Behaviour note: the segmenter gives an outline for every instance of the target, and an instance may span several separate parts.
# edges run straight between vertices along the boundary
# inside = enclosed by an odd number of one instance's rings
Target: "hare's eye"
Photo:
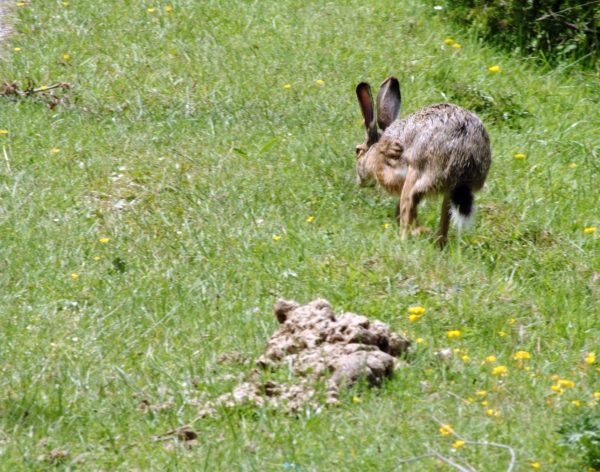
[[[361,151],[362,150],[360,146],[357,146],[356,149],[356,154],[358,155]]]

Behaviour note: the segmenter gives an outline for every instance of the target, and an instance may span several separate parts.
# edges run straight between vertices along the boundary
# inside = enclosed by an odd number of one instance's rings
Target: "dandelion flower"
[[[285,86],[284,84],[284,89],[290,89],[291,87],[291,85],[290,84],[286,84]]]
[[[582,231],[586,234],[590,234],[595,232],[596,231],[596,227],[588,227],[590,228],[586,228]]]
[[[579,407],[581,406],[581,402],[579,400],[575,400],[571,402],[574,406]]]
[[[355,403],[359,403],[361,402],[360,398],[359,398],[356,396],[353,397],[353,402]]]
[[[167,6],[166,8],[166,12],[168,13],[172,12],[173,8],[171,6]]]
[[[585,359],[586,363],[589,365],[593,364],[594,363],[596,359],[595,354],[594,352],[590,352],[586,358]]]
[[[279,235],[273,235],[273,239],[276,241],[279,241],[281,238],[281,236]]]
[[[531,356],[530,355],[527,351],[517,351],[514,356],[514,358],[519,360],[530,359]]]
[[[593,396],[595,397],[593,398],[600,398],[600,392],[594,392]]]
[[[409,307],[408,310],[409,314],[421,315],[425,313],[426,311],[423,307],[419,306],[415,306],[417,307]]]
[[[446,332],[448,338],[456,338],[460,337],[461,334],[459,330],[451,330]]]
[[[54,153],[59,153],[60,151],[61,150],[57,148],[53,148],[52,151]]]
[[[455,449],[459,449],[459,448],[464,446],[465,445],[465,441],[461,440],[456,440],[452,445],[453,448]]]
[[[423,338],[417,338],[416,341],[417,344],[419,344],[423,343]]]
[[[519,153],[515,154],[514,153],[514,158],[517,159],[523,159],[525,156],[525,154]]]
[[[4,134],[4,135],[8,134],[8,130],[2,129],[0,130],[0,134]]]
[[[495,375],[501,375],[508,374],[508,368],[505,366],[497,366],[492,370],[492,374]]]
[[[560,385],[553,385],[552,384],[551,389],[553,392],[562,394],[564,391],[561,387]]]
[[[409,316],[409,322],[413,323],[414,322],[418,321],[420,319],[420,315],[412,314],[410,315]]]
[[[146,10],[150,13],[152,13],[156,10],[153,8],[149,8]]]
[[[382,227],[385,229],[387,229],[390,225],[389,223],[385,223],[381,225],[383,226]]]
[[[488,406],[489,405],[489,401],[487,400],[485,400],[480,403],[484,406]]]
[[[539,462],[535,462],[531,464],[531,467],[536,469],[540,468],[540,464]]]
[[[459,49],[461,48],[461,45],[457,43],[455,43],[454,45],[453,43],[453,48],[458,50]]]
[[[573,388],[575,387],[575,383],[569,380],[562,380],[560,379],[557,381],[558,385],[559,385],[566,388]]]
[[[494,355],[490,355],[485,358],[485,362],[488,363],[493,363],[497,361],[497,359]]]
[[[572,163],[570,165],[569,163],[569,168],[574,169],[578,166],[576,165],[578,164]]]
[[[513,318],[510,318],[509,323],[511,324],[513,324],[517,321]]]
[[[439,430],[440,433],[444,436],[448,436],[454,432],[454,431],[450,425],[448,424],[444,424]]]
[[[103,237],[99,239],[99,242],[103,244],[107,244],[109,242],[110,238]]]
[[[496,66],[489,67],[488,70],[493,73],[495,73],[499,72],[500,68],[497,64]]]
[[[306,221],[308,223],[312,223],[314,220],[314,216],[309,216]]]
[[[480,391],[476,391],[476,395],[481,396],[485,396],[487,392],[484,390],[478,390]]]
[[[498,333],[500,337],[502,337],[506,336],[506,333],[502,331],[499,331]]]
[[[488,409],[487,411],[486,409],[486,413],[488,416],[492,416],[494,414],[494,410],[492,409]]]
[[[14,51],[17,52],[21,51],[21,48],[20,47],[16,47],[15,46]]]
[[[325,85],[325,82],[323,80],[319,79],[315,82],[319,85]]]
[[[95,261],[99,261],[100,259],[100,257],[99,256],[95,256],[94,259]]]
[[[79,276],[78,274],[74,273],[71,274],[71,275],[74,281],[75,279],[75,281],[78,280]]]
[[[25,3],[23,2],[19,2],[16,4],[20,7],[25,6]]]
[[[468,362],[470,359],[470,357],[466,355],[464,355],[463,354],[462,359],[464,362]]]
[[[62,56],[63,60],[65,60],[65,61],[70,59],[70,55],[66,54]]]
[[[448,38],[444,40],[445,44],[449,45],[454,43],[454,40],[450,38]]]

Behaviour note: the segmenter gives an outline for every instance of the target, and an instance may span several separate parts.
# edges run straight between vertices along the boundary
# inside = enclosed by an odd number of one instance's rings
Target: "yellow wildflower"
[[[14,51],[17,52],[21,51],[21,48],[20,47],[16,47],[15,46]]]
[[[540,467],[540,463],[539,462],[535,462],[531,464],[532,468],[538,469]]]
[[[446,332],[448,338],[456,338],[460,337],[461,334],[459,330],[451,330]]]
[[[593,398],[600,398],[600,392],[594,392],[593,396],[595,397]]]
[[[359,398],[356,396],[353,397],[353,402],[355,403],[359,403],[361,402],[360,398]]]
[[[495,73],[499,72],[500,68],[497,64],[496,66],[489,67],[488,70],[493,73]]]
[[[492,409],[488,409],[487,411],[486,409],[486,413],[488,416],[492,416],[494,414],[494,410]]]
[[[416,341],[417,344],[419,344],[423,343],[423,338],[417,338]]]
[[[4,135],[8,134],[8,130],[2,129],[0,130],[0,134],[4,134]]]
[[[62,3],[63,6],[67,6],[70,4],[68,2],[64,1]]]
[[[63,60],[68,60],[70,59],[70,55],[66,54],[62,56]]]
[[[308,223],[312,223],[314,220],[314,216],[309,216],[306,221]]]
[[[290,89],[291,87],[291,85],[290,84],[286,84],[285,86],[284,84],[284,89]]]
[[[166,12],[168,13],[172,12],[173,8],[171,6],[167,6],[166,8]]]
[[[569,164],[569,168],[575,169],[577,166],[578,165],[574,163],[570,163],[572,164]]]
[[[563,394],[564,392],[560,385],[552,385],[551,388],[551,390],[557,393]]]
[[[73,273],[71,275],[73,279],[74,280],[78,280],[79,276],[77,275],[79,274]]]
[[[281,238],[281,236],[279,235],[273,235],[273,239],[276,241],[279,241]]]
[[[562,380],[560,379],[557,381],[558,385],[559,385],[566,388],[574,388],[575,386],[574,382],[573,382],[569,380]]]
[[[445,44],[449,45],[454,43],[454,40],[450,38],[448,38],[445,41],[444,40]]]
[[[452,445],[453,448],[455,449],[459,449],[459,448],[464,446],[465,445],[465,441],[461,440],[456,440]]]
[[[517,321],[513,318],[510,318],[509,323],[511,324],[513,324]]]
[[[502,331],[499,331],[498,333],[500,337],[502,337],[506,336],[506,333]]]
[[[596,227],[588,227],[590,228],[586,228],[582,231],[586,234],[590,234],[595,232],[596,231]]]
[[[382,227],[385,229],[387,229],[390,225],[389,223],[385,223],[381,225],[383,226]]]
[[[319,85],[325,85],[325,82],[323,80],[319,79],[315,82]]]
[[[489,401],[487,400],[485,400],[480,403],[484,406],[485,406],[489,405]]]
[[[524,359],[530,359],[531,356],[530,355],[527,351],[517,351],[514,356],[515,359],[523,360]]]
[[[100,242],[103,244],[105,244],[109,242],[110,238],[102,237],[104,238],[100,238],[99,241]]]
[[[503,375],[508,373],[508,368],[505,366],[497,366],[492,370],[492,374],[495,375]]]
[[[25,5],[25,3],[23,2],[18,2],[17,5],[21,7]]]
[[[423,307],[419,306],[415,306],[417,307],[409,307],[408,310],[409,314],[421,315],[425,313],[426,311]]]
[[[481,396],[485,396],[487,392],[484,390],[478,390],[480,391],[476,391],[476,395]]]
[[[519,153],[515,154],[514,153],[514,158],[517,159],[523,159],[525,156],[525,154]]]
[[[420,318],[420,316],[415,314],[411,314],[410,316],[409,314],[409,322],[413,323],[414,322],[418,321]]]
[[[495,356],[491,355],[485,358],[485,362],[488,363],[493,363],[497,361],[497,358]]]
[[[462,359],[464,362],[468,362],[470,359],[470,357],[466,355],[464,355],[463,354]]]
[[[585,359],[586,363],[590,365],[594,363],[596,359],[595,354],[594,352],[590,352],[586,358]]]
[[[461,45],[457,43],[455,43],[454,45],[453,43],[453,48],[458,50],[459,49],[461,48]]]
[[[440,433],[444,436],[448,436],[454,432],[454,431],[450,425],[448,424],[444,424],[439,430]]]
[[[574,406],[579,407],[581,406],[581,402],[579,400],[575,400],[571,402]]]
[[[95,256],[94,259],[95,261],[99,261],[100,259],[100,257],[99,256]]]
[[[149,8],[146,10],[150,13],[152,13],[156,10],[153,8]]]
[[[41,86],[40,89],[41,91],[45,91],[47,88],[47,86]]]
[[[53,147],[52,152],[56,153],[60,152],[60,149],[56,148],[54,148]]]

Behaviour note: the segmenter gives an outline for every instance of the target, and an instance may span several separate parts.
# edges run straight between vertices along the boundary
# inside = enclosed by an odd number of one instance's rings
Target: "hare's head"
[[[374,168],[377,151],[377,144],[380,137],[387,127],[398,118],[401,108],[401,93],[398,79],[394,77],[388,77],[381,85],[377,95],[377,118],[375,114],[371,90],[369,83],[361,82],[356,89],[356,93],[364,120],[366,135],[364,142],[356,147],[357,167],[357,182],[361,187],[375,182]]]

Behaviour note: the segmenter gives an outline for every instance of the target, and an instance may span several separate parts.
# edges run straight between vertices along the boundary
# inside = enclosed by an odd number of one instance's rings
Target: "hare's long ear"
[[[365,82],[361,82],[356,88],[356,92],[359,103],[364,120],[364,124],[370,141],[375,143],[378,139],[378,136],[371,90],[369,84]]]
[[[398,79],[392,76],[387,78],[381,85],[377,97],[377,121],[380,128],[384,130],[393,122],[398,118],[401,110],[401,96],[400,87]]]

